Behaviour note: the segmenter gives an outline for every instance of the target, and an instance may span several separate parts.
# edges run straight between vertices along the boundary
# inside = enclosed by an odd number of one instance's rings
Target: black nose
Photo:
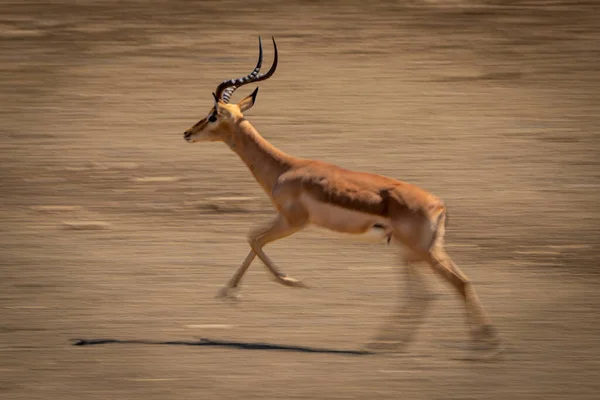
[[[189,131],[185,131],[184,134],[184,138],[188,138],[191,134]]]

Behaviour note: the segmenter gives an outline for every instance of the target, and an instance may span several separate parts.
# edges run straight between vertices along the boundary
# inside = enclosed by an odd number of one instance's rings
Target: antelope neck
[[[269,196],[278,178],[292,167],[297,160],[296,158],[280,150],[263,138],[247,120],[243,119],[237,123],[233,134],[226,142],[231,149],[241,158],[253,175],[257,182],[261,185]]]

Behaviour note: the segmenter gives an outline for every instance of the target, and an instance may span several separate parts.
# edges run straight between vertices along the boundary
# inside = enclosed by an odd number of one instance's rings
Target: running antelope
[[[263,250],[265,245],[293,234],[311,225],[340,233],[374,236],[400,247],[402,262],[410,276],[414,276],[414,262],[426,262],[434,272],[453,286],[462,298],[474,338],[494,340],[494,331],[472,285],[467,277],[454,263],[445,251],[443,241],[446,218],[446,208],[441,200],[417,186],[380,175],[348,170],[325,162],[294,157],[277,148],[261,136],[243,114],[256,103],[258,88],[235,105],[229,103],[232,93],[241,86],[266,80],[274,74],[278,61],[277,47],[273,37],[274,61],[268,73],[260,74],[263,57],[262,45],[259,36],[259,57],[256,67],[248,76],[221,82],[213,93],[214,104],[207,116],[185,131],[184,137],[187,142],[217,141],[224,142],[241,158],[271,200],[278,213],[271,222],[250,231],[248,238],[251,249],[242,264],[219,294],[224,297],[232,295],[257,255],[277,282],[292,287],[306,287],[302,282],[281,272]]]

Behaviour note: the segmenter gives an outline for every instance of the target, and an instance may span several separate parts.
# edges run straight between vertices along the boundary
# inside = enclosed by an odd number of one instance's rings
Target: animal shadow
[[[197,340],[185,340],[163,341],[140,339],[71,339],[74,346],[83,346],[113,344],[157,345],[184,346],[209,347],[219,347],[243,350],[282,351],[304,353],[334,354],[363,356],[376,354],[375,352],[364,350],[336,349],[294,345],[286,345],[263,342],[251,342],[235,341],[219,340],[204,338]]]

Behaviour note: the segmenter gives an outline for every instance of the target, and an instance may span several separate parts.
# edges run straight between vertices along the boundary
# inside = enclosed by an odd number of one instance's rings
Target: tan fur
[[[282,274],[262,249],[266,244],[293,234],[309,226],[315,226],[336,232],[359,236],[369,234],[390,239],[402,249],[402,263],[425,261],[443,278],[455,287],[464,300],[470,321],[489,330],[489,322],[468,279],[449,258],[443,249],[443,239],[446,208],[441,200],[415,185],[380,175],[348,170],[325,162],[294,157],[280,150],[264,139],[244,117],[241,112],[252,107],[255,98],[248,96],[238,104],[225,104],[219,101],[216,105],[218,119],[212,123],[208,119],[214,112],[184,133],[188,142],[207,141],[221,141],[226,143],[242,160],[270,198],[278,212],[276,219],[250,232],[249,239],[251,250],[243,263],[222,292],[224,296],[237,287],[256,255],[261,259],[276,281],[288,286],[303,287],[302,282]]]
[[[221,114],[227,114],[230,119],[215,122],[216,127],[212,130],[191,134],[190,141],[223,140],[242,160],[273,202],[278,211],[293,225],[305,225],[312,224],[341,233],[362,234],[372,229],[375,224],[382,225],[385,230],[396,231],[395,237],[419,252],[426,252],[432,243],[437,217],[445,208],[439,199],[420,188],[411,184],[380,175],[353,171],[320,161],[297,158],[281,151],[264,139],[242,115],[237,105],[221,105]],[[307,221],[290,220],[294,217],[285,211],[290,207],[300,207],[307,211]],[[211,125],[199,124],[205,128]]]

